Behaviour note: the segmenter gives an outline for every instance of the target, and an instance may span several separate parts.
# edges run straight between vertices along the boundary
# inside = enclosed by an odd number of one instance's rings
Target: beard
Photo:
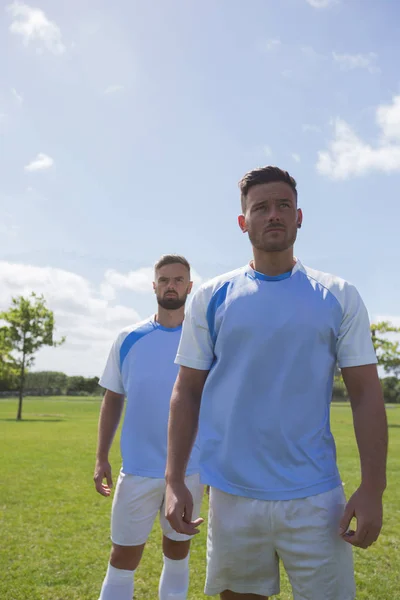
[[[161,297],[157,296],[158,305],[162,308],[166,310],[177,310],[184,306],[187,298],[187,294],[183,295],[185,296],[179,297],[178,295],[174,296],[165,296]]]
[[[254,248],[260,251],[267,252],[282,252],[293,246],[297,237],[297,227],[293,232],[286,230],[284,235],[279,234],[279,235],[275,240],[273,235],[269,235],[264,232],[256,232],[249,228],[248,231],[248,236],[251,243]]]

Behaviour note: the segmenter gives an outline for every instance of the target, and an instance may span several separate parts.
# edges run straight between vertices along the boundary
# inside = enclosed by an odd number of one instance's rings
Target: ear
[[[153,291],[156,292],[156,285],[154,281],[152,285],[153,285]]]
[[[193,282],[190,282],[188,286],[188,294],[190,294],[192,290],[193,284]]]
[[[243,233],[245,233],[248,231],[246,222],[245,217],[243,214],[238,216],[238,222],[239,226]]]
[[[298,209],[297,212],[297,227],[300,228],[301,228],[303,220],[303,214],[301,209]]]

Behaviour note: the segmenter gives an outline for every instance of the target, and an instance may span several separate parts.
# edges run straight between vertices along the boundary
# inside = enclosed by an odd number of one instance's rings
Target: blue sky
[[[65,347],[41,351],[35,367],[63,370],[71,374],[100,374],[111,341],[121,327],[150,314],[156,308],[151,290],[151,266],[162,252],[180,252],[194,265],[196,283],[246,263],[251,255],[248,239],[238,229],[239,198],[237,182],[249,168],[273,163],[288,170],[297,179],[304,220],[295,253],[306,265],[339,275],[357,285],[373,319],[384,315],[400,325],[400,286],[398,272],[400,205],[400,82],[396,57],[400,55],[400,42],[395,28],[400,18],[400,6],[390,0],[221,0],[187,1],[89,0],[9,2],[2,0],[0,26],[0,94],[1,177],[0,182],[0,309],[9,305],[11,295],[35,290],[44,293],[55,314],[59,333],[68,335]]]

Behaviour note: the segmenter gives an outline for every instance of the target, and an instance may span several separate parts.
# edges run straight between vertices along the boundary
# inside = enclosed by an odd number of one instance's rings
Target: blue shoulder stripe
[[[230,285],[231,281],[230,280],[226,282],[215,292],[210,301],[207,310],[207,321],[210,334],[212,340],[214,344],[216,340],[215,319],[216,313],[218,309],[225,301],[229,285]]]
[[[156,329],[151,321],[148,321],[138,328],[127,335],[122,344],[120,350],[120,369],[122,369],[123,363],[127,355],[131,349],[134,344],[140,339],[149,333],[150,333]]]

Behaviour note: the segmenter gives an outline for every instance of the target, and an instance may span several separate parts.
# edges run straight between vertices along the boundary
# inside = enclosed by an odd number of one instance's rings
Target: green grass
[[[17,400],[0,400],[0,449],[1,453],[0,506],[1,541],[0,548],[0,598],[6,600],[96,600],[107,565],[110,545],[109,536],[110,499],[103,498],[96,493],[92,481],[100,399],[64,398],[29,398],[24,401],[23,422],[15,422]],[[355,559],[358,590],[357,599],[395,600],[400,594],[400,406],[388,409],[390,429],[390,447],[388,469],[388,489],[385,495],[385,519],[383,532],[377,544],[367,551],[355,551]],[[359,469],[349,406],[335,405],[332,411],[333,429],[337,439],[339,464],[347,495],[354,491],[359,481]],[[157,598],[158,577],[161,570],[160,531],[157,522],[136,575],[135,598],[140,600]],[[190,600],[202,599],[205,568],[205,525],[192,546]],[[115,481],[120,465],[118,443],[115,443],[111,456]],[[283,575],[280,600],[289,600],[291,596],[287,580]],[[203,516],[207,513],[204,499]]]

